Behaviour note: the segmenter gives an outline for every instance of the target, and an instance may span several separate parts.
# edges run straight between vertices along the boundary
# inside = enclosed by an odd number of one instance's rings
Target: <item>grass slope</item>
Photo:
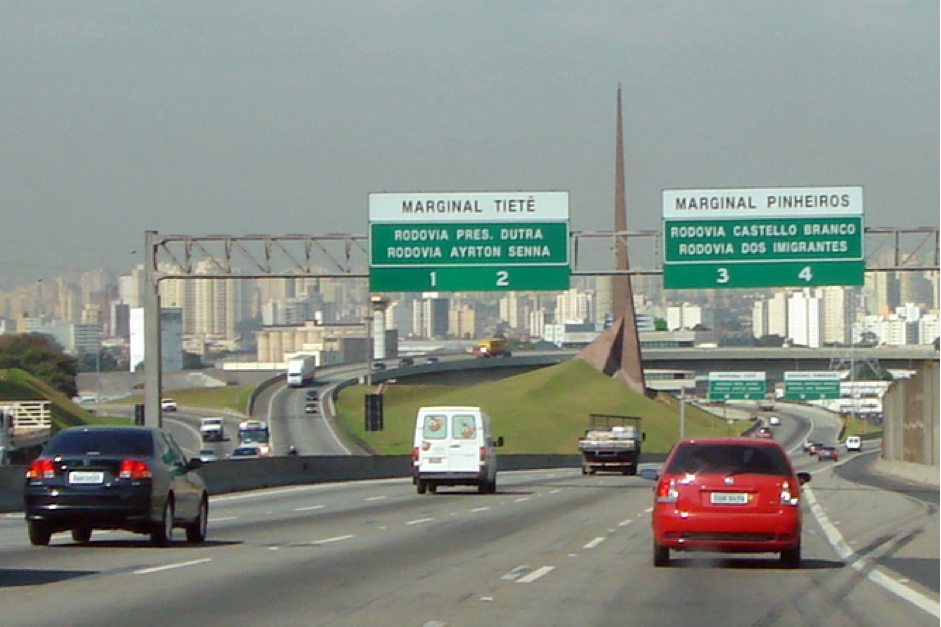
[[[505,436],[504,453],[578,453],[577,440],[587,426],[590,413],[605,413],[643,417],[642,428],[646,435],[644,451],[666,452],[678,436],[678,407],[671,397],[662,394],[653,400],[630,390],[627,386],[600,373],[582,360],[570,361],[501,380],[466,387],[389,385],[384,388],[384,431],[366,433],[364,422],[364,397],[368,389],[364,386],[350,386],[340,393],[338,411],[350,430],[380,453],[401,454],[411,450],[415,415],[420,406],[449,405],[481,406],[492,418],[494,436]],[[686,407],[686,434],[691,435],[726,435],[728,427],[722,420],[697,408]]]

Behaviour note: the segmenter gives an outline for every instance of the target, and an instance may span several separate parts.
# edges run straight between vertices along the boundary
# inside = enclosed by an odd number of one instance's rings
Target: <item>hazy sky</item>
[[[253,1],[6,0],[0,4],[0,134],[0,288],[100,266],[123,272],[140,262],[144,230],[181,234],[367,233],[367,194],[372,191],[569,190],[572,230],[613,230],[616,90],[622,84],[629,229],[659,229],[661,189],[674,188],[862,185],[868,226],[922,226],[939,224],[939,5],[937,0],[641,1]]]

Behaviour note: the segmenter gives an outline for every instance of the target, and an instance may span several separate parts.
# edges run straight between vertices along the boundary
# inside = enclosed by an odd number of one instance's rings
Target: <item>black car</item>
[[[404,357],[398,361],[400,362],[398,363],[399,367],[405,367],[414,365],[414,359],[410,357]]]
[[[27,469],[25,484],[25,511],[30,541],[34,545],[48,545],[53,533],[69,530],[76,542],[87,543],[94,529],[120,529],[148,535],[153,544],[164,547],[172,542],[174,527],[185,527],[188,542],[201,543],[206,539],[208,515],[208,493],[202,478],[195,471],[204,464],[200,458],[187,459],[170,434],[162,429],[147,427],[112,426],[84,426],[65,429],[52,438],[40,455]]]
[[[317,389],[311,389],[306,392],[306,401],[315,401],[319,399],[319,393]]]
[[[816,449],[815,453],[819,461],[820,460],[828,459],[826,460],[838,461],[839,457],[839,449],[833,446],[821,446]]]

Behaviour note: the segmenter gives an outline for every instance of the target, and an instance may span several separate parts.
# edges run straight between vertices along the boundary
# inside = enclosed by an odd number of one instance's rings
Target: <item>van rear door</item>
[[[480,450],[481,444],[480,421],[479,416],[473,413],[456,413],[451,416],[449,436],[450,465],[449,472],[468,473],[478,473],[480,468]]]
[[[421,433],[421,440],[418,453],[418,473],[432,473],[447,472],[449,465],[448,461],[449,449],[448,433],[449,427],[448,414],[443,413],[427,413],[422,416],[420,425]]]

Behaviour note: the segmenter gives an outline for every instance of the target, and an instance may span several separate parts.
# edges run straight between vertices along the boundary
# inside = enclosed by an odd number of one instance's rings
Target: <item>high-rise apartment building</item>
[[[811,290],[807,289],[793,293],[787,300],[787,309],[788,331],[786,336],[794,345],[816,348],[822,346],[823,331],[822,298],[815,296]]]
[[[593,319],[594,294],[573,288],[557,295],[555,316],[557,323],[574,322],[584,323]]]
[[[429,338],[442,338],[447,336],[448,331],[450,299],[439,297],[438,293],[425,293],[413,303],[413,331],[418,337]]]

